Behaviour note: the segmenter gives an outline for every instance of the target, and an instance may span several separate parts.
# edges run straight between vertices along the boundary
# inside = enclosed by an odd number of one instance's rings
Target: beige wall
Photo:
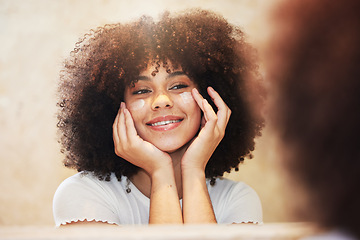
[[[155,16],[166,8],[170,10],[176,10],[194,6],[215,10],[223,15],[231,22],[242,26],[254,43],[261,38],[263,31],[258,23],[268,0],[203,0],[199,1],[181,0],[148,1],[136,0],[127,1],[123,0],[52,0],[0,0],[0,166],[0,225],[53,225],[52,212],[52,197],[59,183],[74,172],[63,167],[56,137],[55,99],[54,94],[59,69],[62,59],[68,55],[78,38],[90,29],[102,24],[127,20],[145,13]],[[231,174],[230,178],[243,180],[256,189],[263,202],[265,223],[291,220],[287,211],[290,201],[284,195],[289,188],[274,165],[275,159],[272,135],[265,131],[263,137],[259,139],[255,157],[241,166],[240,172]]]

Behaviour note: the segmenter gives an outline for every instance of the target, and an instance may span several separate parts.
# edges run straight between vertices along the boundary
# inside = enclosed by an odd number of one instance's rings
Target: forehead
[[[180,71],[176,71],[168,73],[163,71],[160,71],[154,74],[150,74],[149,72],[142,74],[139,75],[136,82],[141,80],[144,81],[152,81],[158,79],[168,80],[175,77],[182,76],[187,78],[190,80],[191,80],[184,72]]]
[[[176,66],[171,63],[172,62],[162,61],[154,61],[146,65],[148,66],[145,68],[147,69],[142,70],[139,75],[142,76],[142,75],[146,75],[155,77],[158,73],[167,73],[169,74],[175,72],[182,72],[182,70],[181,66]]]
[[[173,64],[170,62],[157,61],[153,60],[153,61],[147,64],[145,69],[139,71],[139,75],[135,76],[132,81],[130,81],[129,85],[126,86],[126,88],[133,88],[138,81],[142,80],[147,81],[145,80],[151,81],[155,80],[159,78],[164,79],[171,79],[172,77],[183,76],[187,78],[192,82],[196,84],[196,80],[195,82],[186,72],[184,72],[180,64]]]

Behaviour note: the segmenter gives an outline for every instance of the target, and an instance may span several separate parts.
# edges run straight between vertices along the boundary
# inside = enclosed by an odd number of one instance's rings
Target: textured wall
[[[59,183],[74,172],[63,167],[56,137],[55,99],[54,94],[61,60],[69,54],[78,38],[90,29],[103,24],[126,20],[139,16],[144,13],[155,17],[165,9],[176,10],[194,6],[214,10],[222,14],[231,22],[242,26],[255,44],[264,31],[258,23],[267,0],[206,0],[196,1],[184,0],[150,1],[134,0],[130,1],[120,0],[52,0],[0,0],[0,166],[0,225],[11,225],[39,224],[52,225],[52,197]],[[260,138],[254,159],[242,165],[239,173],[230,174],[230,178],[247,181],[257,191],[262,199],[264,211],[265,222],[284,221],[291,219],[287,213],[288,201],[284,194],[289,186],[286,186],[274,164],[275,160],[272,135],[265,131],[264,136]]]

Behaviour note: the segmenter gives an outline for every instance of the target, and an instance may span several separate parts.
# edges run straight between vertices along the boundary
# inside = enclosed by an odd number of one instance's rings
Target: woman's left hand
[[[197,137],[195,137],[186,151],[182,159],[182,169],[200,169],[204,172],[206,165],[216,148],[223,138],[225,134],[225,130],[231,115],[231,111],[226,104],[219,95],[212,87],[208,87],[207,91],[209,95],[212,99],[218,109],[217,114],[215,112],[212,107],[207,100],[202,97],[198,90],[194,88],[192,91],[192,94],[195,100],[203,112],[203,117],[201,121],[201,129]]]

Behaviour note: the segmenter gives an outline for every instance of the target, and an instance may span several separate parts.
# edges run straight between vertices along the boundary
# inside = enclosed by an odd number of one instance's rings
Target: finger
[[[206,124],[210,124],[211,126],[216,124],[218,120],[218,118],[212,107],[208,102],[206,99],[203,99],[202,103],[204,111],[204,115],[206,122]]]
[[[231,113],[231,111],[221,97],[212,87],[208,87],[208,91],[209,95],[212,99],[218,109],[217,116],[218,114],[218,121],[219,125],[225,127],[227,124],[229,120]]]
[[[201,127],[204,127],[207,121],[210,121],[211,119],[217,121],[217,117],[215,112],[212,107],[208,102],[207,100],[203,98],[196,88],[195,88],[191,91],[193,92],[193,96],[195,100],[203,112],[204,114],[203,119],[202,117]]]
[[[119,143],[118,127],[119,121],[119,117],[121,109],[120,107],[119,109],[113,124],[113,140],[115,145],[118,141]]]
[[[127,137],[129,140],[133,140],[135,139],[133,138],[138,136],[134,123],[133,119],[128,109],[125,108],[124,111],[125,121],[125,125],[126,129]]]
[[[118,132],[119,138],[121,143],[124,144],[127,142],[127,136],[125,124],[125,118],[124,113],[125,103],[122,102],[121,105],[119,120],[118,128]]]
[[[204,98],[201,95],[195,87],[193,90],[192,88],[192,94],[194,99],[202,111],[204,111],[203,107],[203,103],[202,102]]]

